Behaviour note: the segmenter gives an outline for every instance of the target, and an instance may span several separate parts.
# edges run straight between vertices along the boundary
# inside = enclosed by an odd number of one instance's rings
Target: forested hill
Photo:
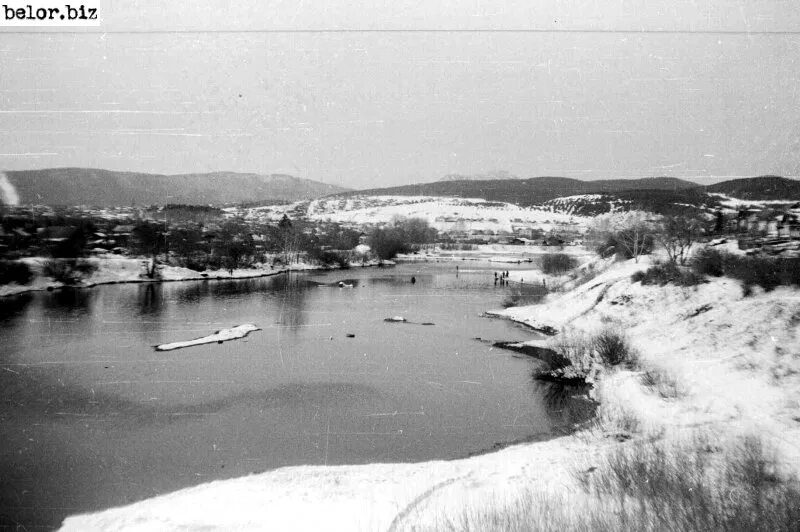
[[[749,200],[800,200],[800,180],[786,178],[778,176],[762,176],[758,177],[729,180],[706,187],[706,191],[712,193],[720,193],[732,197]]]

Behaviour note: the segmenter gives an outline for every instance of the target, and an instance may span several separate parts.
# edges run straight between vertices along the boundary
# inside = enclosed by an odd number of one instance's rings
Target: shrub
[[[403,236],[400,232],[390,229],[385,229],[377,228],[371,233],[369,239],[369,245],[378,257],[382,260],[386,260],[394,258],[398,253],[407,253],[410,249],[410,245],[403,240]]]
[[[644,371],[641,376],[641,381],[643,385],[657,393],[661,397],[665,399],[675,399],[681,397],[685,394],[684,390],[679,383],[677,379],[662,368],[651,368]]]
[[[567,368],[569,373],[579,376],[585,376],[589,374],[595,361],[610,366],[617,366],[623,364],[629,367],[636,367],[638,363],[638,357],[636,353],[629,345],[623,334],[610,329],[606,329],[595,335],[591,336],[579,330],[563,330],[549,342],[548,348],[555,352],[564,360],[569,361]]]
[[[651,254],[654,248],[654,239],[652,235],[632,230],[625,230],[609,234],[595,246],[595,252],[599,255],[604,258],[614,255],[621,259],[638,259],[642,255],[647,255]]]
[[[800,258],[743,257],[731,255],[725,265],[725,274],[742,281],[745,287],[754,286],[760,286],[766,291],[770,291],[779,286],[800,285]]]
[[[325,265],[334,265],[342,269],[348,269],[350,266],[350,260],[346,253],[330,251],[321,251],[318,261]]]
[[[548,347],[554,351],[564,359],[569,360],[571,364],[578,372],[587,373],[590,371],[595,358],[594,348],[592,338],[582,331],[570,329],[564,329],[555,338],[550,341]]]
[[[576,259],[568,254],[560,253],[551,253],[542,256],[541,267],[544,274],[562,274],[576,267],[577,263]]]
[[[209,257],[207,253],[203,252],[194,252],[180,259],[180,266],[199,272],[202,272],[209,268]]]
[[[716,276],[724,275],[740,280],[743,284],[746,295],[752,292],[752,286],[760,286],[766,291],[770,291],[779,286],[800,286],[800,257],[776,257],[742,256],[711,249],[705,249],[696,256],[692,264],[694,271],[700,274]]]
[[[702,275],[706,275],[718,277],[724,275],[724,265],[726,254],[717,249],[709,248],[704,248],[696,254],[692,262],[692,267],[695,272]]]
[[[69,285],[76,284],[96,271],[97,266],[85,260],[77,259],[53,259],[45,262],[43,269],[44,275],[50,277],[56,281]]]
[[[504,308],[529,305],[535,304],[540,302],[546,297],[549,292],[548,288],[543,284],[521,284],[513,286],[510,290],[508,294],[501,303]]]
[[[623,334],[610,329],[606,329],[593,337],[593,347],[599,359],[605,364],[609,366],[616,366],[622,364],[633,367],[637,362],[637,357],[634,351],[632,350]]]
[[[606,258],[610,257],[616,253],[616,242],[613,235],[609,234],[598,240],[594,246],[594,252],[602,258]]]
[[[0,261],[0,285],[15,283],[19,285],[24,285],[29,283],[33,276],[33,275],[28,265],[22,262],[10,261]]]
[[[426,220],[419,218],[411,218],[395,217],[388,225],[382,228],[375,228],[369,235],[369,244],[375,254],[382,260],[393,259],[397,254],[409,252],[414,244],[421,244],[435,241],[436,230],[428,225]]]
[[[633,282],[640,282],[644,285],[657,285],[662,286],[670,283],[682,286],[694,286],[706,282],[703,276],[691,270],[680,267],[674,262],[668,262],[665,264],[657,264],[649,268],[645,271],[639,271],[633,274],[631,278]]]
[[[589,499],[546,491],[525,490],[518,499],[510,503],[491,504],[482,508],[470,507],[463,510],[459,520],[441,518],[434,528],[413,527],[413,530],[503,531],[528,532],[613,530],[618,531],[692,531],[696,530],[785,532],[796,531],[800,522],[800,482],[793,476],[777,475],[777,462],[757,437],[748,437],[729,449],[712,448],[697,441],[674,445],[653,441],[637,441],[634,445],[615,445],[605,459],[588,469],[574,470],[572,474]],[[401,526],[398,530],[412,530]]]
[[[744,530],[783,531],[796,530],[800,519],[800,484],[795,477],[780,478],[776,472],[778,468],[775,458],[766,452],[760,438],[745,437],[719,457],[718,468],[709,467],[709,447],[695,443],[671,448],[660,442],[641,443],[631,446],[620,446],[610,453],[606,462],[590,476],[587,490],[601,499],[615,498],[620,504],[618,517],[629,523],[628,529],[636,529],[642,524],[646,530]]]
[[[700,219],[683,215],[666,217],[660,228],[658,235],[658,239],[666,251],[671,262],[677,262],[683,265],[687,259],[690,249],[702,233],[704,222]]]
[[[209,270],[218,270],[223,268],[224,264],[223,258],[219,255],[212,255],[214,256],[209,255],[206,264],[206,268]]]
[[[445,250],[452,251],[450,250],[467,251],[477,249],[477,245],[466,243],[455,243],[445,242],[438,245],[440,250]]]

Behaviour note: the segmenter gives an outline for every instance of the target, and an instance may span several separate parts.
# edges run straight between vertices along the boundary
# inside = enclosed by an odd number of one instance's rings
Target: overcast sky
[[[89,32],[0,33],[0,168],[9,170],[61,166],[81,166],[162,173],[182,173],[221,170],[266,173],[280,172],[358,188],[435,180],[448,173],[470,174],[502,169],[522,177],[557,175],[587,179],[668,175],[712,182],[724,177],[767,174],[800,176],[800,2],[773,0],[627,0],[507,2],[489,1],[310,1],[126,2],[106,0],[100,7],[104,25]]]

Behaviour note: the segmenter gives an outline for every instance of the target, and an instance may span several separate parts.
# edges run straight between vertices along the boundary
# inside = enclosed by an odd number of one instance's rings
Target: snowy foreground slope
[[[720,446],[742,433],[758,433],[777,448],[785,467],[800,471],[800,335],[800,292],[785,288],[744,297],[738,282],[720,278],[692,288],[642,286],[631,282],[630,273],[648,266],[645,258],[638,265],[632,262],[612,264],[595,278],[540,305],[497,311],[501,315],[539,327],[545,326],[570,334],[571,329],[593,331],[605,326],[623,329],[640,353],[643,368],[659,367],[675,376],[685,393],[678,399],[664,399],[640,386],[639,371],[617,370],[599,375],[596,393],[601,402],[600,417],[613,418],[613,413],[625,410],[638,417],[646,429],[622,444],[614,432],[603,426],[545,442],[522,444],[470,459],[409,464],[380,464],[336,467],[310,466],[290,467],[238,479],[214,482],[95,514],[69,517],[62,530],[306,530],[351,531],[436,529],[445,517],[458,518],[465,508],[475,509],[515,500],[525,490],[545,497],[574,498],[582,496],[573,471],[592,469],[612,446],[636,445],[637,439],[657,434],[666,439],[679,440],[697,429],[707,431]]]

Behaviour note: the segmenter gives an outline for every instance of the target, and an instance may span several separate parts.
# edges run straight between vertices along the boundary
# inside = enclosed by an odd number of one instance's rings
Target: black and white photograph
[[[0,531],[129,532],[259,531],[290,532],[800,532],[800,3],[795,0],[171,0],[0,0]]]

